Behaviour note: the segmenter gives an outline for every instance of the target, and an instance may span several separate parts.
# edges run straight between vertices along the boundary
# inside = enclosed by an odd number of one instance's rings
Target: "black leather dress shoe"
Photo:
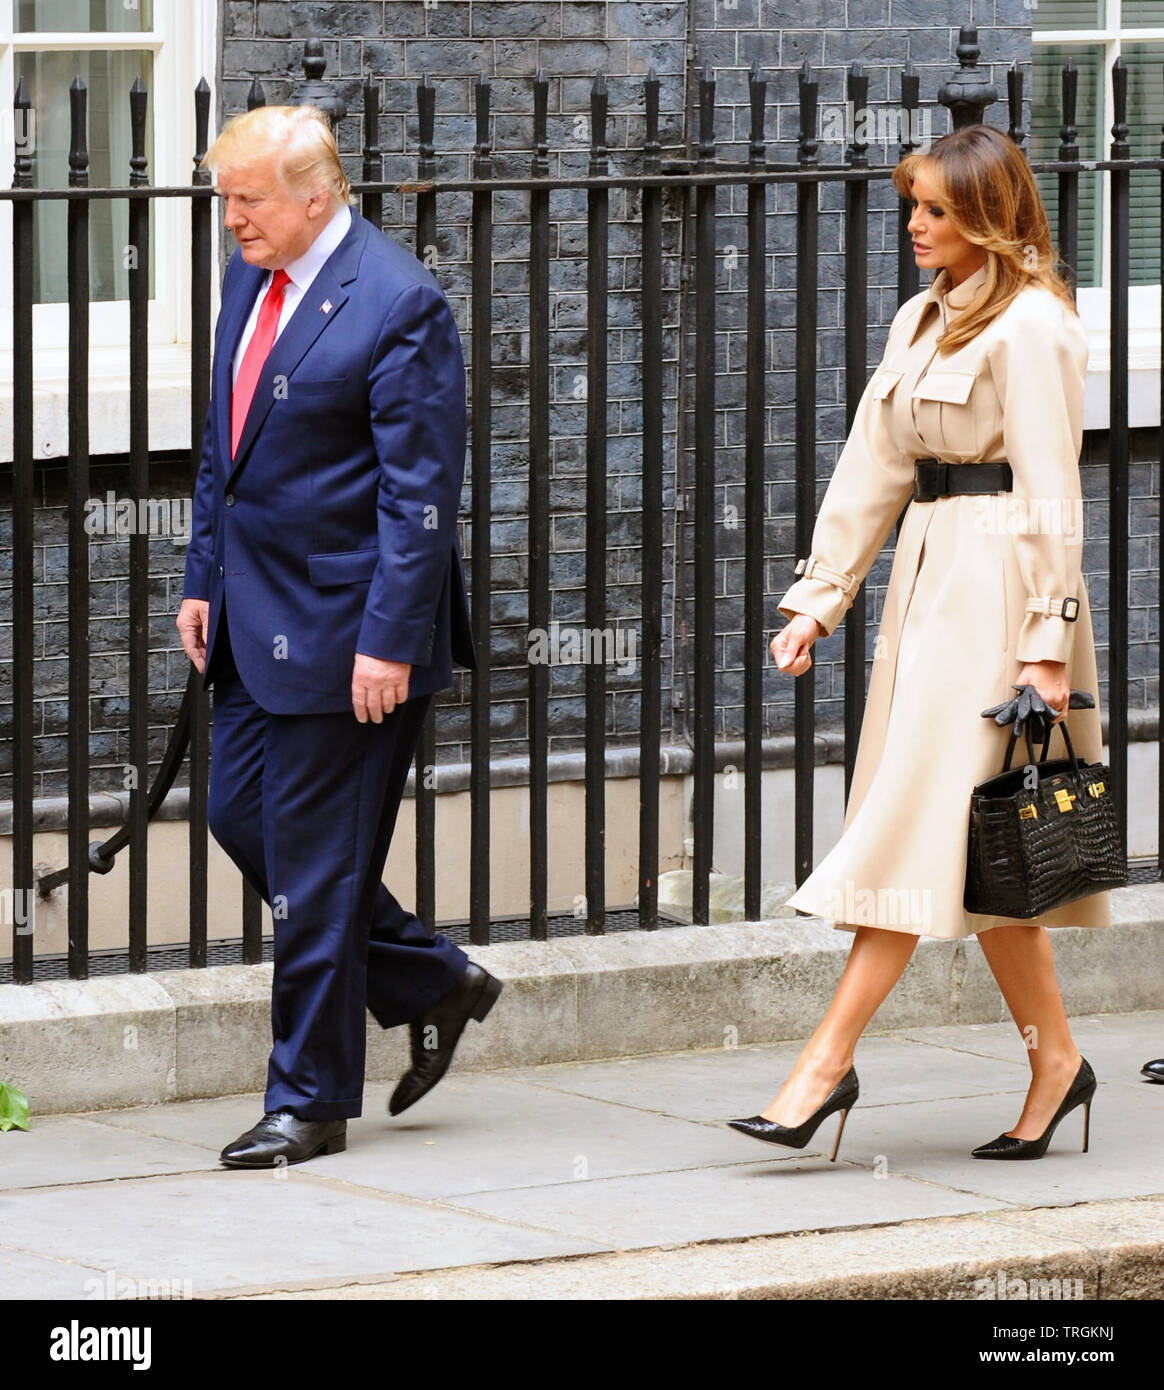
[[[346,1150],[346,1120],[318,1120],[302,1119],[287,1111],[266,1112],[260,1122],[225,1148],[220,1155],[221,1162],[227,1166],[243,1168],[264,1168],[303,1162],[320,1154],[331,1155]]]
[[[1156,1059],[1145,1064],[1141,1070],[1141,1074],[1150,1080],[1164,1084],[1164,1059]]]
[[[412,1065],[399,1082],[388,1102],[389,1115],[398,1115],[421,1098],[439,1082],[448,1069],[461,1035],[470,1018],[479,1022],[484,1020],[502,990],[502,982],[471,961],[452,989],[420,1019],[409,1023]]]

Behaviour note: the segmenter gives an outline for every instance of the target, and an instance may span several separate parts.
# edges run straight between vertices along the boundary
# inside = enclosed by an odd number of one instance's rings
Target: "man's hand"
[[[802,675],[812,666],[812,660],[809,651],[816,638],[824,632],[823,626],[812,615],[798,614],[785,625],[770,642],[770,649],[778,667],[794,676]]]
[[[199,672],[204,673],[209,610],[208,600],[192,599],[183,599],[176,621],[184,650]]]
[[[362,723],[369,721],[381,723],[385,714],[391,714],[397,705],[407,701],[411,664],[392,662],[357,653],[355,657],[352,682],[352,703],[357,719]]]

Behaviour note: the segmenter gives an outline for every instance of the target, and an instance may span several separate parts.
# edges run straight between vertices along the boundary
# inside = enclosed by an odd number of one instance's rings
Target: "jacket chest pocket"
[[[972,397],[972,389],[976,376],[973,371],[931,369],[921,377],[912,394],[915,427],[918,434],[936,449],[955,454],[966,454],[968,462],[978,458],[981,445],[980,426]]]
[[[871,380],[869,387],[872,397],[876,400],[888,403],[895,388],[903,375],[903,371],[899,369],[883,366],[878,368]]]

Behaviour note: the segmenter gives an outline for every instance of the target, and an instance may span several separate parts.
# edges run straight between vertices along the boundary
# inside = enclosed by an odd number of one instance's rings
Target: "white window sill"
[[[190,449],[190,345],[170,344],[151,347],[149,373],[149,451]],[[91,353],[89,381],[89,427],[91,456],[126,453],[129,447],[129,382],[125,370],[125,349],[105,349]],[[67,358],[63,350],[38,353],[34,399],[34,458],[47,460],[68,457],[68,395]],[[1149,333],[1137,333],[1129,338],[1129,421],[1131,429],[1160,425],[1160,339]],[[1086,379],[1083,426],[1086,431],[1109,428],[1110,359],[1107,335],[1091,333],[1089,364]],[[0,462],[12,462],[11,354],[0,355]]]
[[[1129,424],[1131,428],[1155,427],[1160,424],[1160,373],[1161,353],[1160,286],[1135,286],[1129,291],[1128,312]],[[1079,291],[1078,304],[1081,317],[1087,330],[1089,353],[1084,402],[1084,430],[1105,430],[1109,428],[1110,401],[1110,303],[1106,289],[1084,288]]]
[[[190,395],[191,358],[189,344],[163,344],[150,346],[148,381],[148,435],[150,451],[189,449],[191,444]],[[93,349],[90,356],[89,385],[89,451],[92,456],[125,453],[129,448],[129,380],[126,370],[126,347]],[[52,349],[37,353],[33,398],[33,454],[36,459],[66,458],[68,451],[68,384],[67,355],[64,350]],[[12,462],[12,362],[10,353],[0,354],[0,462]]]

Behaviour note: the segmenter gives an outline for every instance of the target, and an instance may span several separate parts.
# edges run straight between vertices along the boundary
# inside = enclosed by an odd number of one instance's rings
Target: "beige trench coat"
[[[947,319],[967,305],[985,279],[984,268],[952,288],[946,271],[901,307],[893,320],[882,361],[867,387],[820,509],[807,559],[777,607],[784,616],[811,614],[832,634],[908,501],[882,611],[853,777],[840,839],[787,902],[848,930],[865,924],[937,938],[963,938],[1014,919],[970,913],[963,908],[970,795],[975,784],[1001,771],[1009,732],[979,714],[1009,698],[1024,661],[1065,660],[1069,686],[1096,695],[1095,710],[1072,710],[1066,720],[1078,757],[1099,762],[1102,748],[1096,658],[1088,599],[1081,574],[1082,511],[1078,471],[1087,347],[1080,320],[1048,290],[1030,285],[977,337],[945,358],[936,356],[936,340]],[[910,502],[916,457],[934,457],[955,463],[1007,459],[1012,466],[1014,492]],[[1103,892],[1065,905],[1038,919],[1046,925],[1110,925],[1109,893]],[[1067,596],[1079,599],[1076,620],[1057,616]],[[1055,731],[1049,757],[1064,755],[1062,734]],[[1014,764],[1028,762],[1024,739],[1016,746]]]

